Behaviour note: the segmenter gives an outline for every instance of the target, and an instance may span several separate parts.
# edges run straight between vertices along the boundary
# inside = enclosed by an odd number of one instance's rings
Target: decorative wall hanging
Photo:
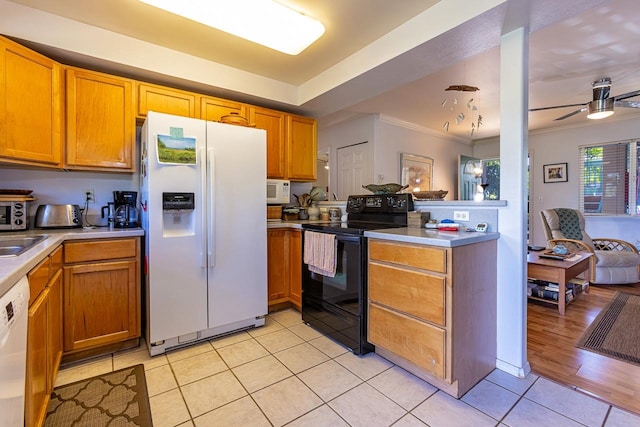
[[[401,153],[401,185],[408,185],[406,192],[412,193],[422,191],[430,191],[432,187],[433,162],[432,158],[405,153]]]
[[[554,164],[548,164],[543,166],[543,183],[567,182],[568,178],[567,163],[558,163]]]

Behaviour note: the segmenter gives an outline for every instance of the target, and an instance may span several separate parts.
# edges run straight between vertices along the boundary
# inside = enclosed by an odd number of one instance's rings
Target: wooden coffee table
[[[527,255],[527,276],[532,278],[560,284],[557,304],[559,313],[564,316],[566,303],[565,298],[567,282],[582,273],[591,271],[591,263],[594,262],[593,254],[586,252],[577,252],[574,257],[563,260],[557,260],[540,257],[544,252],[532,252]],[[545,302],[555,303],[555,301],[550,300]]]

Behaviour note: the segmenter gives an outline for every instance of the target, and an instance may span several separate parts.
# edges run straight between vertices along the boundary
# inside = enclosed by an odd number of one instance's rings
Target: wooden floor
[[[575,344],[586,328],[617,291],[621,291],[640,295],[640,284],[625,286],[591,286],[590,293],[580,293],[575,300],[568,305],[565,316],[559,315],[556,306],[533,302],[528,302],[528,357],[533,373],[589,394],[620,408],[640,414],[640,366],[623,362],[575,347]],[[629,326],[637,328],[639,325]]]

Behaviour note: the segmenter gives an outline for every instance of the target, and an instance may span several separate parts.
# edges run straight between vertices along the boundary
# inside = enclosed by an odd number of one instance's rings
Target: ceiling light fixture
[[[142,2],[206,25],[290,55],[297,55],[318,39],[326,30],[321,22],[286,7],[271,0],[139,0]]]
[[[605,118],[610,116],[614,114],[614,98],[608,98],[606,99],[602,99],[591,101],[587,104],[587,109],[588,113],[587,118],[596,120]]]
[[[587,118],[596,120],[605,118],[614,114],[614,98],[609,98],[610,94],[611,82],[610,78],[604,78],[596,81],[592,84],[593,92],[593,101],[590,101],[587,105]]]

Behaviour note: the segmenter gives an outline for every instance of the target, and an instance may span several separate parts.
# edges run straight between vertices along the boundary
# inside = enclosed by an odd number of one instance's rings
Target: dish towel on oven
[[[337,255],[337,241],[334,234],[320,233],[305,230],[304,241],[304,249],[303,260],[308,266],[310,271],[329,277],[333,277],[336,275]]]

